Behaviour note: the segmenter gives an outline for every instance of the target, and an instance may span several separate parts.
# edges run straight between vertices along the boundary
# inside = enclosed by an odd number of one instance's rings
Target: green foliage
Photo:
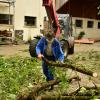
[[[42,71],[41,64],[41,62],[39,63],[36,58],[31,58],[27,57],[25,58],[18,56],[7,58],[3,58],[5,57],[0,56],[0,100],[14,100],[14,99],[20,90],[26,87],[30,87],[32,84],[36,84],[41,83],[45,81],[46,81],[44,75]],[[62,91],[67,90],[67,86],[68,87],[66,71],[63,69],[58,68],[54,68],[54,66],[51,68],[50,68],[55,77],[56,78],[60,78],[62,81],[59,86],[60,87],[59,89],[59,93],[60,93],[62,89]]]
[[[67,69],[63,68],[60,68],[52,66],[51,68],[50,66],[51,71],[53,74],[55,78],[56,79],[60,79],[62,81],[59,83],[58,90],[56,90],[56,94],[58,94],[59,96],[59,94],[67,92],[68,87],[69,85],[68,80]]]
[[[45,81],[46,81],[44,75],[42,71],[41,64],[41,62],[39,63],[36,58],[32,58],[26,57],[25,58],[17,56],[8,58],[4,58],[3,56],[0,56],[0,100],[14,100],[15,97],[18,92],[23,88],[27,87],[31,87],[31,85],[41,83]],[[75,64],[80,64],[88,69],[96,70],[97,73],[99,73],[100,67],[100,60],[99,62],[100,56],[100,52],[95,51],[91,50],[93,51],[79,53],[74,55],[70,60],[68,59],[66,59],[66,63],[67,62],[70,64],[74,64],[71,62],[75,62]],[[68,76],[70,77],[67,72],[67,69],[63,68],[60,68],[52,66],[52,68],[50,67],[51,70],[55,78],[58,79],[58,77],[61,81],[60,83],[55,90],[57,92],[58,96],[62,93],[66,93],[67,89],[69,86],[68,80]],[[81,88],[81,95],[85,90],[84,88]],[[92,93],[93,92],[93,96],[95,95],[94,92],[94,91],[92,91],[88,93]]]
[[[44,81],[44,79],[42,75],[41,67],[39,63],[37,65],[37,61],[36,58],[28,58],[16,57],[6,58],[6,59],[2,57],[0,57],[0,100],[13,100],[13,99],[18,92],[21,88],[29,85],[29,83],[35,83],[33,82],[37,83],[43,81]]]
[[[84,52],[80,52],[80,53],[74,55],[72,59],[72,62],[76,62],[74,63],[82,65],[81,66],[82,68],[82,66],[86,68],[87,69],[89,69],[93,71],[98,73],[99,75],[100,67],[100,60],[99,62],[100,56],[100,52],[98,51],[91,50],[91,51]]]
[[[85,34],[85,32],[83,31],[79,33],[78,38],[79,39],[83,38],[83,37]]]
[[[85,60],[86,61],[87,60],[91,60],[89,59],[96,61],[99,59],[100,59],[100,52],[98,51],[90,50],[92,51],[90,51],[79,53],[74,56],[74,60],[78,61],[76,60],[80,61],[81,59],[82,61]]]

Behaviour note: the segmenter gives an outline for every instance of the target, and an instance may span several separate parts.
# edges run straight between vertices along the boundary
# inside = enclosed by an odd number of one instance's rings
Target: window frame
[[[94,26],[94,21],[92,21],[88,20],[87,23],[87,28],[93,28]]]
[[[100,22],[98,22],[98,24],[97,28],[100,29]]]
[[[9,14],[0,14],[0,24],[11,25],[13,25],[13,15]]]
[[[78,28],[83,28],[83,20],[81,19],[76,19],[75,22],[75,26]],[[79,21],[80,21],[80,23],[76,23]]]
[[[24,16],[24,26],[29,27],[36,27],[37,25],[37,17],[31,16]],[[34,22],[31,22],[32,21]]]

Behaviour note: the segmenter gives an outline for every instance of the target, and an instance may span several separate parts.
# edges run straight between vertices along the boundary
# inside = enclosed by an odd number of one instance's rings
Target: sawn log
[[[63,67],[61,68],[65,67],[63,68],[68,68],[79,72],[84,74],[89,75],[93,77],[97,77],[97,73],[95,72],[90,71],[92,70],[87,69],[82,66],[83,67],[79,67],[82,65],[77,65],[69,63],[62,63],[58,62],[58,63],[51,61],[50,61],[45,58],[42,59],[45,60],[47,64],[52,66],[59,67]]]
[[[26,88],[19,93],[16,98],[16,100],[36,100],[38,93],[39,92],[42,90],[43,90],[49,87],[50,86],[58,84],[60,81],[61,80],[54,80],[44,83],[39,84],[34,86],[29,89],[30,88]]]
[[[25,88],[22,90],[21,91],[18,95],[17,94],[16,100],[35,100],[33,99],[37,98],[38,92],[40,92],[40,91],[45,89],[49,87],[60,83],[58,82],[61,82],[61,80],[53,80],[48,82],[40,84],[34,86],[33,84],[33,86],[29,88]],[[74,79],[79,79],[79,77],[73,77],[69,79],[68,78],[68,82],[70,82]]]
[[[37,100],[90,100],[94,97],[90,96],[57,96],[59,97],[55,96],[42,96]],[[99,99],[96,100],[100,100],[100,96],[94,96]]]

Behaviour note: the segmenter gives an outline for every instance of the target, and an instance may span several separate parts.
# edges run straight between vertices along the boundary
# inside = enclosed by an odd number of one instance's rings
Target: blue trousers
[[[54,80],[54,77],[52,73],[48,67],[48,66],[45,61],[42,61],[42,66],[43,72],[46,77],[46,79],[47,81]],[[45,55],[44,57],[50,61],[55,61],[55,57],[53,56],[49,56]]]

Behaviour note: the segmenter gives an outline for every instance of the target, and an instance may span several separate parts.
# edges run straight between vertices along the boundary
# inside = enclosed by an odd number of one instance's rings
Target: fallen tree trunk
[[[69,68],[73,70],[77,71],[81,73],[95,77],[97,77],[97,73],[95,72],[93,72],[89,70],[82,67],[80,67],[80,65],[71,64],[70,62],[70,64],[66,63],[59,63],[58,61],[58,63],[51,61],[50,61],[45,58],[42,59],[45,60],[47,64],[52,66],[59,67],[63,67],[61,68],[65,67],[63,68]]]
[[[90,100],[94,97],[90,96],[57,96],[59,97],[55,96],[42,96],[37,99],[35,100]],[[100,99],[100,96],[95,96],[99,99]]]
[[[16,98],[16,100],[26,100],[30,99],[31,100],[32,99],[33,100],[34,97],[35,99],[40,91],[45,89],[51,86],[59,84],[59,82],[62,82],[59,80],[53,80],[45,83],[44,83],[33,86],[29,89],[30,88],[26,88],[19,93]],[[75,77],[69,78],[67,81],[70,83],[73,79],[78,80],[80,80],[80,78],[76,76]]]
[[[48,88],[50,86],[58,84],[60,81],[61,80],[54,80],[52,81],[51,81],[37,85],[36,85],[29,89],[30,88],[27,88],[22,91],[17,95],[16,100],[37,100],[35,99],[38,93],[39,92],[44,89]]]

